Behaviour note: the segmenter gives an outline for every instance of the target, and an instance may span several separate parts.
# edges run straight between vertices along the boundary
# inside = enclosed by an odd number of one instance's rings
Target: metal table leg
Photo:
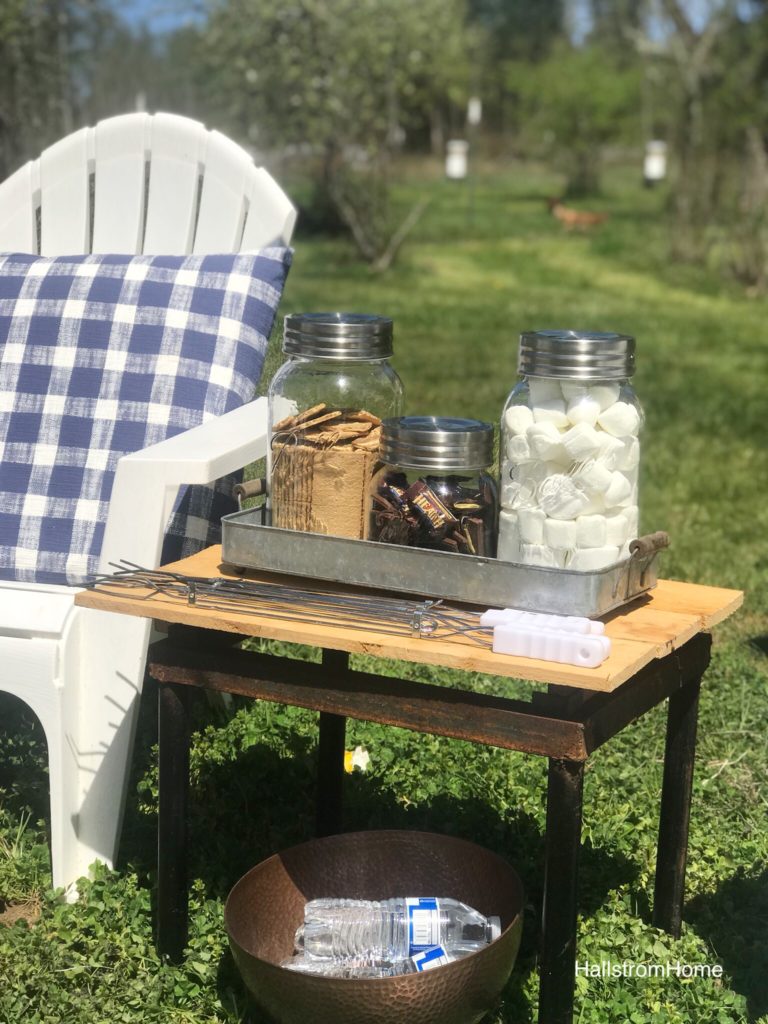
[[[342,832],[345,736],[346,716],[327,712],[319,712],[318,764],[318,785],[316,801],[316,834],[321,837]],[[341,651],[323,650],[322,665],[329,676],[339,680],[348,672],[349,654]]]
[[[698,675],[669,697],[663,781],[657,855],[653,923],[676,938],[680,936],[684,893],[685,875],[698,716],[698,704],[701,679]]]
[[[159,764],[158,800],[159,804],[158,827],[158,880],[157,944],[159,953],[166,956],[174,963],[181,962],[188,935],[187,821],[189,769],[190,729],[187,706],[188,694],[185,687],[160,683],[158,698],[158,742]]]
[[[545,864],[539,1006],[538,1024],[571,1024],[573,1017],[573,1003],[575,983],[578,860],[581,837],[583,782],[584,766],[582,762],[549,759],[548,779]]]

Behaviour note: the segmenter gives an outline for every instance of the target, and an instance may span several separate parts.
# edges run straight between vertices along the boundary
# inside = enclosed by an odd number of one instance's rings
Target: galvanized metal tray
[[[262,525],[262,508],[251,508],[222,517],[222,556],[225,563],[234,566],[443,599],[482,606],[512,607],[548,613],[599,617],[650,590],[657,582],[656,561],[659,549],[669,543],[664,533],[634,542],[637,549],[629,559],[605,569],[583,572],[529,566],[483,557],[293,531]]]

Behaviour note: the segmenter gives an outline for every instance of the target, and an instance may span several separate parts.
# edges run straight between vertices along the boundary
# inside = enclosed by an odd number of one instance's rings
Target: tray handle
[[[669,534],[664,531],[658,531],[653,533],[642,536],[631,541],[629,547],[631,556],[639,559],[648,557],[669,546],[670,542]]]
[[[267,493],[266,478],[256,478],[235,484],[232,490],[232,495],[238,502],[239,507],[242,509],[242,505],[243,501],[249,498],[261,496]]]

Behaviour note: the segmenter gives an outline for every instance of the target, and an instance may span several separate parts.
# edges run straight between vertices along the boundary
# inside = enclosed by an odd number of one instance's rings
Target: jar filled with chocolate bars
[[[476,420],[442,417],[408,416],[384,420],[381,431],[380,466],[372,479],[369,534],[370,540],[471,555],[495,556],[498,504],[496,483],[489,471],[493,458],[493,425]]]
[[[389,362],[393,349],[393,323],[390,318],[368,314],[338,313],[289,314],[285,319],[283,350],[288,359],[273,377],[269,391],[268,490],[268,522],[277,527],[359,539],[367,537],[369,484],[377,463],[382,419],[400,415],[403,399],[403,384]]]

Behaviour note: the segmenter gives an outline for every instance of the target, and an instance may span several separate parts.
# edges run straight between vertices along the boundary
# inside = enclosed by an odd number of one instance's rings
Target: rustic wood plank
[[[604,618],[606,625],[606,635],[613,640],[618,638],[654,644],[656,651],[656,657],[661,657],[683,645],[702,629],[701,616],[657,609],[650,603],[638,603],[627,608],[620,609]]]
[[[654,610],[698,616],[703,629],[709,629],[734,613],[743,603],[744,595],[742,591],[669,580],[659,580],[656,587],[649,594],[650,605]]]
[[[130,595],[111,596],[107,588],[80,593],[75,601],[85,606],[244,635],[315,645],[327,649],[447,667],[474,672],[550,683],[599,692],[612,692],[654,659],[662,657],[688,642],[695,634],[721,620],[738,607],[744,595],[737,591],[662,580],[651,594],[606,618],[606,632],[612,642],[611,654],[601,666],[591,669],[499,654],[459,637],[435,639],[401,636],[332,625],[268,617],[248,612],[211,609],[188,605],[142,591]],[[220,563],[221,549],[217,545],[164,568],[204,579],[233,575]],[[326,592],[349,590],[341,585],[250,571],[244,576],[250,579],[269,579]]]
[[[314,645],[324,648],[434,665],[487,674],[546,682],[608,692],[618,687],[656,656],[656,644],[618,639],[613,640],[611,653],[601,666],[591,669],[499,654],[456,637],[439,639],[399,636],[345,627],[259,616],[258,612],[249,613],[214,610],[173,601],[144,590],[137,590],[133,596],[101,589],[78,594],[77,603],[89,607],[215,630],[223,630],[244,635]]]

